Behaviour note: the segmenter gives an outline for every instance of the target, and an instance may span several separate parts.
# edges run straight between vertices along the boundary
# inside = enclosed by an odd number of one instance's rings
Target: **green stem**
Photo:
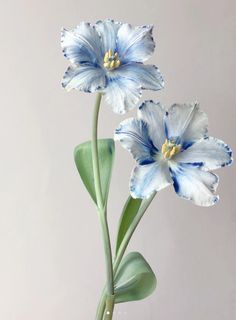
[[[103,212],[99,212],[100,219],[101,223],[103,237],[104,249],[105,253],[106,261],[107,276],[106,293],[102,299],[103,303],[102,307],[102,310],[99,310],[99,316],[95,319],[99,320],[103,319],[103,314],[105,315],[104,320],[111,320],[113,315],[114,303],[114,282],[113,269],[112,256],[110,240],[109,232],[106,215],[106,210]]]
[[[96,315],[96,319],[98,320],[102,320],[103,319],[104,311],[105,313],[106,301],[106,287],[105,287],[102,292],[102,293],[98,306]]]
[[[107,294],[111,296],[115,295],[114,294],[114,286],[113,271],[112,254],[110,240],[109,232],[106,214],[106,208],[104,211],[100,211],[100,218],[103,236],[104,247],[106,259],[107,277]]]
[[[111,303],[107,304],[109,306],[109,310],[105,310],[109,316],[108,320],[113,318],[112,317],[114,305],[114,298],[113,300],[114,292],[113,267],[112,258],[112,253],[110,239],[109,230],[107,220],[106,204],[103,197],[101,183],[100,171],[99,166],[98,143],[98,133],[97,135],[98,127],[98,117],[101,103],[102,95],[101,93],[98,93],[96,99],[93,117],[92,138],[92,157],[94,177],[94,181],[96,196],[97,208],[100,220],[102,231],[104,248],[106,261],[107,283],[107,300],[113,301],[113,306]]]
[[[140,209],[139,209],[137,214],[132,222],[123,239],[118,251],[117,255],[115,259],[115,260],[113,269],[114,273],[115,276],[118,269],[118,268],[123,257],[127,247],[133,234],[137,227],[144,214],[148,208],[154,198],[156,194],[156,192],[152,192],[154,193],[146,200],[142,203]]]
[[[99,210],[102,210],[104,206],[103,203],[103,198],[101,185],[100,172],[99,167],[98,146],[98,133],[97,135],[98,127],[98,118],[101,102],[102,96],[99,92],[97,95],[94,110],[93,118],[92,137],[92,158],[94,177],[95,190],[96,194],[97,206]]]
[[[154,192],[151,196],[151,197],[144,201],[139,209],[139,210],[135,218],[127,231],[127,232],[121,244],[116,257],[115,259],[113,271],[114,271],[114,276],[115,276],[121,261],[132,236],[138,225],[144,214],[148,208],[154,198],[156,194],[156,192]],[[103,312],[104,314],[106,298],[106,293],[105,288],[102,293],[102,294],[98,308],[98,312],[102,313]],[[99,320],[104,318],[96,318],[99,319]]]

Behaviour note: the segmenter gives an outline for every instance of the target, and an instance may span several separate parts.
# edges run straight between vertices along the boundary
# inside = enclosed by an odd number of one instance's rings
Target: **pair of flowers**
[[[173,183],[176,192],[180,197],[191,200],[197,205],[208,206],[215,204],[219,198],[215,193],[218,183],[218,177],[210,171],[232,163],[232,150],[222,141],[208,136],[208,120],[206,114],[199,110],[198,104],[176,104],[166,111],[161,104],[146,100],[138,109],[138,119],[125,119],[115,131],[115,139],[120,141],[125,148],[130,151],[136,161],[136,166],[133,171],[130,182],[130,191],[133,198],[148,198],[154,190],[158,191]],[[92,25],[88,23],[82,23],[72,31],[63,30],[61,40],[64,55],[72,64],[65,73],[62,84],[67,90],[76,89],[87,92],[102,92],[107,103],[111,105],[116,113],[123,114],[137,106],[143,89],[156,90],[162,89],[164,85],[163,79],[159,70],[156,66],[143,64],[154,51],[155,46],[152,35],[152,26],[133,27],[128,24],[117,23],[112,20],[104,20]]]

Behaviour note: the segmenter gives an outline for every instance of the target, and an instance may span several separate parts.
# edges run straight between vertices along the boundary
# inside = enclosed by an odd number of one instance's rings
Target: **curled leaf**
[[[141,254],[137,252],[131,252],[123,259],[117,272],[115,279],[115,303],[120,303],[130,301],[140,300],[147,297],[155,290],[156,286],[156,277],[150,266]]]

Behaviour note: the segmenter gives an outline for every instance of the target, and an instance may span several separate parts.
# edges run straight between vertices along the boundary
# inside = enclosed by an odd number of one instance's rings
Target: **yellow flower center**
[[[104,64],[103,64],[106,69],[111,70],[115,69],[119,67],[121,63],[119,59],[118,58],[118,54],[117,52],[113,53],[114,52],[110,49],[105,53],[104,58]]]
[[[171,159],[174,155],[178,154],[181,150],[181,145],[178,145],[166,139],[163,145],[162,146],[161,151],[165,159]]]

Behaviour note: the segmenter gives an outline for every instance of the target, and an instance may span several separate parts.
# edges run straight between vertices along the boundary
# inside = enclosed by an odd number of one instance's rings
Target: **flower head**
[[[115,139],[120,141],[123,146],[130,151],[137,163],[133,171],[130,183],[130,191],[133,198],[146,198],[150,196],[154,190],[159,191],[172,183],[177,194],[184,199],[192,200],[196,204],[202,206],[210,206],[214,204],[218,201],[219,197],[215,193],[219,180],[217,176],[210,171],[232,164],[232,150],[222,141],[208,136],[208,122],[207,115],[203,112],[199,110],[198,104],[174,104],[167,112],[160,103],[155,103],[151,101],[146,101],[139,107],[138,114],[138,119],[128,119],[122,122],[115,132]]]
[[[125,23],[119,23],[112,20],[106,20],[104,21],[99,21],[94,25],[83,22],[73,30],[69,31],[64,29],[62,30],[61,41],[64,55],[72,64],[65,73],[62,84],[67,90],[76,89],[87,92],[94,92],[98,91],[103,93],[107,102],[113,107],[114,112],[122,114],[136,106],[141,96],[142,89],[157,90],[161,89],[164,83],[161,75],[157,67],[152,65],[145,65],[144,63],[152,54],[155,46],[152,35],[152,26],[133,27],[129,24]]]

